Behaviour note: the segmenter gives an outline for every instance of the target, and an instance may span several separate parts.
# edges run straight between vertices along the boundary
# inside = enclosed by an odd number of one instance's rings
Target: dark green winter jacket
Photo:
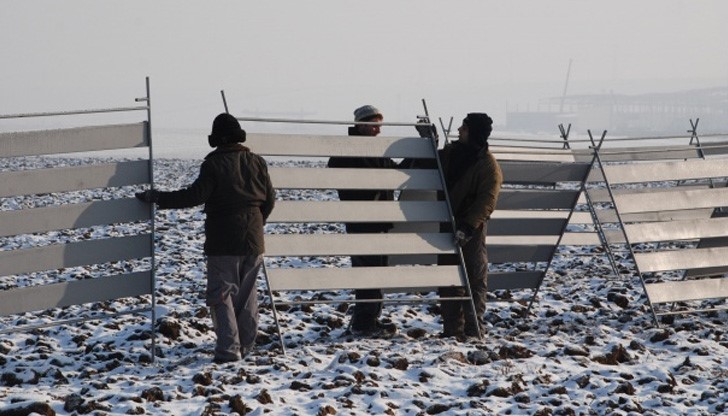
[[[231,144],[218,147],[206,156],[201,166],[198,178],[187,188],[169,192],[160,192],[158,203],[159,208],[185,208],[205,204],[203,211],[206,215],[204,252],[208,255],[258,255],[264,253],[263,227],[274,206],[275,200],[275,192],[269,176],[265,160],[240,144]]]

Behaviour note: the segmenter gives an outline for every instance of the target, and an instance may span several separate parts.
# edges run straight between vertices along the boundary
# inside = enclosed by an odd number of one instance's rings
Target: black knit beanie
[[[492,131],[492,126],[493,120],[485,113],[468,113],[464,121],[467,125],[469,130],[469,139],[473,146],[480,148],[487,145],[487,141]]]
[[[212,131],[208,138],[209,143],[211,147],[217,147],[224,144],[241,143],[246,141],[246,132],[241,127],[237,119],[228,113],[220,113],[214,120],[212,126]]]

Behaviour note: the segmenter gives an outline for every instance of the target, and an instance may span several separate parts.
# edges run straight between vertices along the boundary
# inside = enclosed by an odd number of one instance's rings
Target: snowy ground
[[[681,317],[658,328],[653,324],[638,278],[613,279],[606,258],[593,249],[564,248],[546,279],[530,317],[522,320],[523,302],[494,302],[489,305],[487,334],[483,342],[438,338],[441,329],[436,306],[386,306],[384,316],[399,325],[400,333],[392,339],[357,339],[346,335],[346,303],[294,308],[280,312],[288,355],[281,354],[270,309],[262,307],[259,346],[244,362],[222,365],[211,363],[214,337],[204,300],[205,264],[201,254],[203,217],[199,209],[158,211],[158,307],[157,358],[150,363],[149,316],[133,315],[4,335],[0,341],[0,415],[103,414],[204,415],[240,414],[353,415],[365,414],[416,415],[440,414],[587,415],[669,414],[702,415],[728,414],[728,338],[725,312]],[[190,183],[197,175],[199,161],[160,159],[156,170],[159,189],[174,189]],[[35,314],[0,318],[0,329],[31,322]],[[97,305],[95,309],[118,310],[128,307],[125,301]],[[49,312],[56,317],[73,316],[83,309]],[[345,293],[326,293],[324,297],[345,299]],[[0,290],[18,283],[0,280]],[[42,238],[63,238],[63,233],[52,233]]]

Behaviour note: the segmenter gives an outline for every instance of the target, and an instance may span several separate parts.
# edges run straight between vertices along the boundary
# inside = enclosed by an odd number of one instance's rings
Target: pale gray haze
[[[469,1],[395,0],[346,1],[338,0],[232,1],[78,1],[0,0],[0,35],[2,39],[1,114],[133,105],[133,98],[144,95],[144,76],[151,78],[154,129],[160,133],[180,129],[206,131],[214,115],[223,110],[220,90],[225,90],[231,112],[237,116],[258,116],[350,120],[354,107],[370,102],[385,111],[386,121],[408,121],[423,113],[421,99],[426,98],[432,116],[461,119],[469,110],[490,112],[497,125],[503,123],[507,109],[528,108],[543,98],[562,96],[570,60],[571,66],[567,94],[633,94],[728,86],[728,0],[621,0],[599,1],[553,0]]]

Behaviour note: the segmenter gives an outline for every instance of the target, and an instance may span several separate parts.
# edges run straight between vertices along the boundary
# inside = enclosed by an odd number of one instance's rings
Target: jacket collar
[[[235,143],[233,144],[227,144],[219,146],[214,150],[208,154],[205,158],[206,159],[214,155],[225,153],[240,152],[248,152],[251,150],[239,143]]]

